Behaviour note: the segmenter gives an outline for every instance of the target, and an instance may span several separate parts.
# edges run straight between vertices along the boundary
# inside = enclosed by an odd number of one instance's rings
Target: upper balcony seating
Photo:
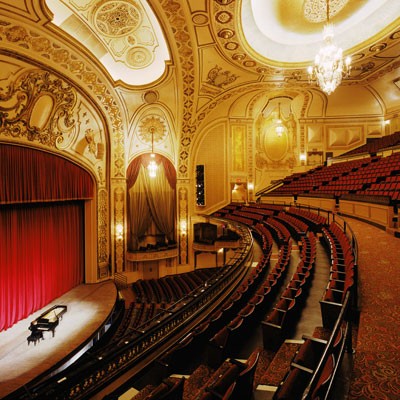
[[[369,138],[365,144],[347,152],[342,155],[344,156],[355,155],[365,153],[373,154],[378,152],[379,150],[400,145],[400,132],[394,132],[396,133],[378,138]]]
[[[290,196],[305,195],[321,195],[333,197],[348,196],[367,196],[383,198],[397,202],[400,198],[399,192],[400,184],[400,151],[384,157],[382,156],[375,156],[335,163],[329,166],[318,167],[307,172],[290,176],[283,179],[283,185],[269,192],[268,195]]]

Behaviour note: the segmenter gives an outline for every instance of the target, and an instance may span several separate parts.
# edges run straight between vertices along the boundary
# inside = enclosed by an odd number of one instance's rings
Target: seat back
[[[335,367],[335,358],[332,353],[327,359],[322,369],[321,373],[314,389],[312,392],[310,399],[313,400],[321,400],[326,399],[329,389],[331,385],[334,371]]]
[[[185,378],[183,376],[182,378],[178,380],[170,387],[169,391],[161,395],[157,400],[182,400],[183,398],[183,394]]]
[[[232,395],[232,399],[251,399],[253,391],[254,378],[260,355],[260,351],[254,351],[249,357],[247,361],[245,369],[241,371],[239,375],[236,380],[236,384]]]

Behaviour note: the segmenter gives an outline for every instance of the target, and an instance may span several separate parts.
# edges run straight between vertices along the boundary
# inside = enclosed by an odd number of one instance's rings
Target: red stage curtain
[[[93,197],[93,181],[89,173],[66,159],[48,153],[33,149],[12,145],[6,145],[2,144],[0,147],[0,204],[5,204],[27,202],[40,202],[66,200],[88,199]]]
[[[64,202],[38,205],[4,206],[0,207],[0,280],[0,331],[6,329],[76,286],[83,282],[84,260],[84,253],[83,202]]]

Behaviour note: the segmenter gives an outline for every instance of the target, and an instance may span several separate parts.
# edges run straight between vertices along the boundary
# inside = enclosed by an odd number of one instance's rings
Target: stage
[[[0,368],[2,372],[0,376],[0,399],[19,388],[50,368],[91,338],[94,333],[99,329],[106,320],[114,307],[117,297],[117,291],[113,281],[108,281],[102,283],[78,286],[34,313],[27,318],[20,321],[9,329],[0,333]],[[28,328],[33,320],[52,306],[58,304],[66,305],[68,309],[57,326],[53,338],[51,332],[44,332],[44,340],[39,341],[35,346],[32,342],[28,345],[27,337],[32,333]]]

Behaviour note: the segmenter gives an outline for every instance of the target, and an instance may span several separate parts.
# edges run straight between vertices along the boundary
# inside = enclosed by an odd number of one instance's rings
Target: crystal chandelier
[[[314,66],[308,67],[309,81],[311,82],[316,79],[318,84],[323,91],[329,95],[334,91],[341,82],[343,77],[347,78],[350,74],[351,68],[351,58],[348,56],[344,62],[342,58],[342,49],[336,46],[333,41],[334,34],[333,31],[333,27],[329,22],[329,0],[327,0],[326,8],[327,12],[327,22],[324,28],[323,38],[324,44],[319,51],[315,58]]]

